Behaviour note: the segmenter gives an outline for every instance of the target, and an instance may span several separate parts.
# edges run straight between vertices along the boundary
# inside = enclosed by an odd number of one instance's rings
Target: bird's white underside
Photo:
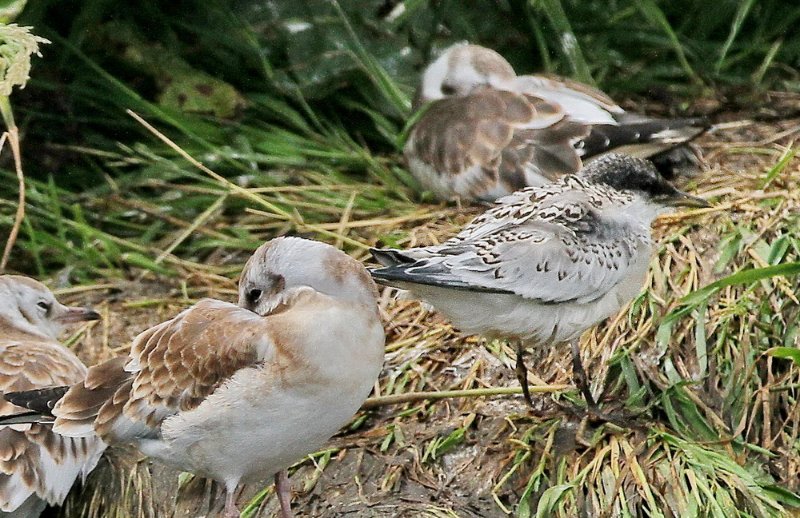
[[[143,439],[136,444],[142,452],[179,468],[223,481],[230,486],[242,482],[266,479],[323,445],[326,440],[351,419],[369,393],[382,365],[384,333],[376,319],[359,308],[333,302],[328,310],[312,315],[294,339],[291,346],[298,359],[308,364],[300,370],[283,369],[270,361],[276,359],[267,352],[263,366],[242,368],[196,408],[167,417],[160,426],[160,438]]]

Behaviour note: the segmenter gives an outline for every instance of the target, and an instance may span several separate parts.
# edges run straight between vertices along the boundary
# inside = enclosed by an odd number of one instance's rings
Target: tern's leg
[[[275,488],[280,506],[280,518],[294,518],[291,509],[291,486],[288,478],[288,474],[287,470],[282,470],[275,475]]]
[[[226,482],[226,494],[224,514],[224,518],[240,518],[240,512],[235,503],[238,485],[238,481],[232,481],[230,482]]]
[[[522,388],[523,395],[526,401],[531,408],[534,408],[529,389],[528,380],[528,373],[524,361],[524,345],[522,340],[518,340],[516,348],[516,372],[517,378]]]
[[[583,432],[589,422],[602,422],[616,426],[618,430],[624,428],[642,427],[642,423],[638,421],[638,417],[642,414],[632,414],[625,411],[614,412],[608,413],[601,411],[598,404],[592,395],[585,370],[581,360],[579,345],[579,340],[576,339],[571,342],[573,361],[573,377],[576,385],[579,389],[585,399],[587,407],[579,428],[577,439],[579,443],[589,446],[593,446],[587,441],[583,440]]]
[[[591,393],[586,373],[582,363],[579,345],[579,339],[574,339],[571,343],[573,366],[573,378],[577,387],[578,387],[584,397],[587,404],[587,408],[592,412],[596,412],[598,410],[598,406]]]

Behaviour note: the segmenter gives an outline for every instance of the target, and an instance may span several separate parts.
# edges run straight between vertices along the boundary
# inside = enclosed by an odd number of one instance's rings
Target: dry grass
[[[637,516],[787,516],[800,502],[792,493],[800,490],[800,365],[768,353],[776,346],[798,347],[798,277],[780,277],[724,287],[699,302],[681,297],[739,270],[800,261],[800,160],[791,158],[799,121],[787,121],[778,125],[753,123],[707,135],[701,143],[709,168],[689,185],[690,190],[714,199],[714,208],[659,219],[655,231],[661,245],[643,294],[624,312],[583,336],[582,349],[595,391],[607,405],[623,404],[644,412],[640,421],[630,428],[581,426],[580,419],[560,413],[547,401],[579,399],[572,386],[568,348],[536,351],[529,362],[533,382],[569,388],[540,396],[544,417],[531,416],[519,395],[484,396],[479,389],[463,397],[374,406],[360,413],[327,449],[297,464],[292,476],[297,516]],[[374,392],[381,396],[418,392],[515,387],[512,350],[502,343],[460,336],[442,317],[412,301],[397,301],[386,290],[380,300],[388,336],[385,368]],[[244,261],[244,254],[221,251],[200,267],[188,262],[172,262],[181,274],[177,279],[133,272],[134,283],[107,282],[62,295],[71,302],[93,302],[105,318],[82,329],[74,338],[75,349],[91,364],[123,351],[137,332],[169,317],[202,296],[232,299],[236,284],[229,279]],[[401,247],[440,242],[480,210],[424,205],[402,218],[381,218],[374,213],[336,208],[329,221],[299,228],[254,206],[242,214],[210,213],[191,230],[211,236],[235,222],[267,238],[294,228],[343,246],[359,258],[366,258],[365,248],[386,239]],[[83,495],[75,490],[62,516],[171,516],[197,516],[207,513],[216,491],[204,482],[183,477],[175,506],[179,475],[156,466],[130,452],[116,453],[91,476]],[[248,487],[238,501],[248,516],[273,516],[277,507],[271,488]],[[779,163],[785,164],[772,178],[769,173]],[[174,239],[188,227],[177,224]]]

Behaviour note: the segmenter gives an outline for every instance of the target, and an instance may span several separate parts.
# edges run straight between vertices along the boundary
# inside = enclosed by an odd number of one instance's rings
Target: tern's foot
[[[600,432],[601,436],[607,433],[619,433],[628,430],[635,430],[644,429],[646,425],[643,412],[632,412],[625,409],[601,410],[596,404],[588,407],[579,406],[572,403],[559,402],[560,408],[580,422],[575,437],[576,442],[586,447],[594,447],[599,437],[596,432]]]

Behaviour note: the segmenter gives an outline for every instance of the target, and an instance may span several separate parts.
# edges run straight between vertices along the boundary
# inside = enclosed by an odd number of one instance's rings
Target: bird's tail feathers
[[[414,262],[414,260],[404,255],[401,251],[393,249],[384,249],[370,248],[370,252],[375,260],[383,266],[390,266]]]
[[[52,412],[54,406],[66,393],[69,389],[68,385],[31,390],[5,393],[0,396],[1,397],[14,405],[28,409],[30,411],[4,416],[0,416],[0,425],[45,422],[53,422],[54,418]]]

